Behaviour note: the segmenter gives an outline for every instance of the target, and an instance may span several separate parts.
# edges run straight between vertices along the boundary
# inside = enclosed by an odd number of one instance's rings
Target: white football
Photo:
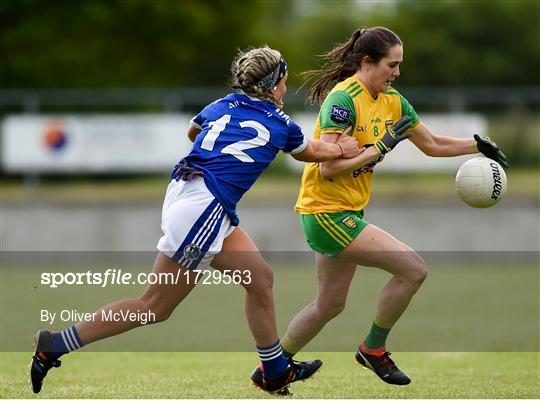
[[[507,189],[507,179],[504,169],[495,161],[485,157],[475,157],[462,164],[457,173],[455,181],[456,190],[463,202],[470,206],[477,208],[485,208],[493,206],[500,201],[505,194]]]

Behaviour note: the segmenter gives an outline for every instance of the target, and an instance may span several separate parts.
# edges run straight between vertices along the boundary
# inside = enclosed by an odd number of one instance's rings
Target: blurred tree
[[[0,4],[0,87],[168,87],[172,86],[221,85],[227,81],[230,62],[237,48],[267,44],[282,51],[291,65],[291,85],[299,84],[298,72],[318,67],[316,55],[347,39],[357,27],[386,25],[400,35],[405,45],[405,59],[399,85],[539,85],[540,77],[536,71],[540,62],[540,0],[498,0],[388,1],[380,2],[308,0],[247,0],[240,2],[221,0],[68,0],[2,0]]]
[[[493,1],[473,0],[471,1],[441,1],[425,3],[413,2],[398,2],[396,15],[400,16],[391,21],[392,25],[404,41],[406,62],[400,84],[413,85],[472,85],[532,85],[540,83],[539,75],[533,73],[540,60],[540,48],[538,44],[540,37],[540,0]]]
[[[492,1],[478,0],[368,2],[345,0],[338,2],[311,0],[298,0],[297,14],[287,13],[275,22],[280,25],[281,36],[275,37],[276,46],[288,51],[292,56],[298,71],[315,68],[320,65],[313,56],[332,49],[335,44],[347,40],[356,28],[384,25],[395,31],[403,40],[405,53],[399,85],[475,86],[486,85],[540,85],[540,76],[533,72],[540,61],[540,48],[537,44],[540,39],[540,0],[496,0]]]
[[[223,84],[236,47],[244,47],[251,43],[256,27],[248,16],[258,15],[264,2],[232,2],[224,0],[207,1],[187,0],[161,0],[157,1],[139,0],[88,0],[72,1],[8,0],[0,3],[0,53],[4,55],[0,68],[1,87],[25,87],[162,86],[166,85]]]

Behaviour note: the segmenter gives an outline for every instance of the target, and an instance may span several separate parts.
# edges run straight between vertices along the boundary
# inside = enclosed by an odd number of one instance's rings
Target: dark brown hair
[[[314,70],[305,72],[301,74],[303,78],[303,85],[313,80],[313,82],[308,93],[308,100],[312,103],[321,103],[332,88],[339,82],[353,75],[360,67],[362,62],[367,55],[372,63],[377,63],[388,54],[389,49],[396,45],[402,45],[400,38],[392,31],[384,27],[371,27],[373,28],[361,29],[356,30],[346,42],[339,44],[330,51],[319,56],[325,61],[320,70]]]

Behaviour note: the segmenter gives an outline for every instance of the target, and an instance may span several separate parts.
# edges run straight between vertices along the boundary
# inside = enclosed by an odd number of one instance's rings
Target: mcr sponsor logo
[[[339,124],[347,123],[349,119],[350,114],[350,110],[338,105],[333,105],[331,109],[331,112],[330,119],[335,122]]]
[[[334,106],[332,109],[332,114],[335,115],[336,115],[344,119],[348,118],[348,114],[350,113],[346,110],[342,108]]]

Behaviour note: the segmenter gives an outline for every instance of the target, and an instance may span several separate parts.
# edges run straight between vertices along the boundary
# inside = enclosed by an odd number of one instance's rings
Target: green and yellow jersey
[[[318,139],[326,133],[341,133],[351,124],[353,128],[351,134],[357,139],[359,147],[375,144],[385,132],[386,127],[391,125],[403,116],[408,115],[411,119],[412,128],[417,127],[420,123],[419,117],[407,100],[392,88],[373,99],[366,87],[355,75],[335,85],[322,104],[318,117],[313,138]],[[325,212],[358,211],[364,209],[369,201],[371,193],[371,184],[374,164],[382,160],[382,156],[378,161],[348,173],[343,173],[331,179],[324,179],[320,174],[317,163],[307,163],[304,169],[299,196],[295,208],[299,214],[313,214]]]

